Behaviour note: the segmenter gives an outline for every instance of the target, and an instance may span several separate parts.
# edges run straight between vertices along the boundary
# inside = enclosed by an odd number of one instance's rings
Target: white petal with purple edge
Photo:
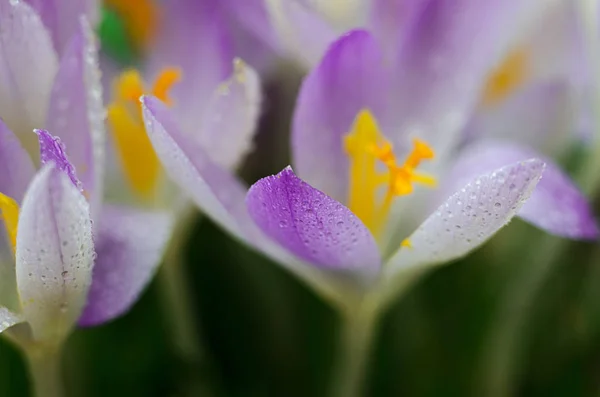
[[[30,6],[23,2],[0,1],[0,115],[15,134],[25,141],[28,148],[30,142],[34,148],[35,137],[30,133],[33,129],[43,126],[52,82],[58,67],[57,57],[50,37],[40,18]]]
[[[65,145],[70,160],[74,167],[86,193],[90,199],[93,217],[97,213],[101,198],[105,140],[104,119],[104,109],[102,101],[102,91],[95,39],[88,22],[82,18],[79,28],[68,44],[61,60],[58,72],[51,93],[50,102],[46,122],[46,128],[52,133],[57,135]]]
[[[64,173],[47,164],[38,172],[25,195],[19,218],[16,251],[16,268],[17,284],[21,300],[23,318],[30,324],[36,340],[58,341],[66,337],[83,309],[91,281],[94,252],[92,237],[92,224],[89,212],[89,206],[85,198]]]
[[[345,285],[346,280],[341,280],[336,277],[330,277],[315,267],[300,260],[264,235],[249,216],[245,203],[246,189],[232,174],[213,163],[203,150],[180,131],[170,110],[160,100],[145,95],[142,99],[142,107],[148,135],[168,175],[196,204],[204,213],[238,239],[263,253],[307,281],[326,297],[337,303],[342,303],[343,296],[340,292]]]
[[[534,157],[543,160],[546,165],[542,178],[526,204],[519,211],[518,216],[544,230],[554,235],[577,239],[594,239],[598,237],[598,227],[591,207],[582,193],[571,179],[550,159],[543,156],[528,148],[507,143],[491,141],[477,143],[463,151],[451,170],[449,175],[443,178],[450,183],[442,191],[450,192],[472,177],[485,173],[506,164]]]
[[[260,110],[261,92],[260,80],[256,72],[241,60],[237,59],[234,62],[234,72],[232,76],[218,87],[214,93],[203,118],[203,122],[195,139],[211,157],[213,162],[227,169],[234,169],[250,149],[257,124]]]
[[[387,281],[392,281],[404,271],[421,267],[444,263],[463,256],[485,242],[516,215],[519,209],[528,198],[540,179],[545,165],[541,160],[532,159],[508,165],[476,178],[448,198],[409,238],[409,246],[402,247],[388,262],[385,269]]]
[[[173,226],[173,214],[165,212],[145,212],[129,208],[104,206],[96,231],[95,243],[97,255],[93,273],[93,278],[86,306],[78,322],[80,326],[94,326],[110,320],[127,312],[151,280],[160,263],[171,234]]]

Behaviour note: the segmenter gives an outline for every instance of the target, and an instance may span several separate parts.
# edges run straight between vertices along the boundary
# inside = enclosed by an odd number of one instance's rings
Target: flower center
[[[491,74],[484,89],[482,99],[482,103],[489,106],[499,103],[523,84],[527,77],[528,71],[528,61],[526,52],[522,49],[518,49],[509,54],[503,61]]]
[[[369,110],[361,110],[356,118],[351,132],[344,137],[345,149],[350,161],[349,208],[357,215],[376,237],[380,234],[387,220],[394,197],[411,194],[416,183],[431,187],[436,187],[436,180],[433,176],[415,171],[422,161],[434,158],[434,153],[430,146],[423,141],[415,139],[413,149],[409,154],[403,164],[399,165],[393,151],[392,144],[380,133],[376,120]],[[388,186],[384,193],[380,192],[382,186]]]
[[[15,200],[1,193],[0,194],[0,218],[4,220],[5,228],[14,253],[16,246],[17,228],[18,224],[19,212],[19,207]]]
[[[115,79],[113,87],[113,102],[108,106],[107,117],[110,124],[117,149],[126,176],[135,192],[145,198],[150,198],[157,185],[161,169],[160,164],[145,130],[139,98],[145,94],[151,94],[170,106],[172,102],[168,95],[169,90],[180,78],[181,74],[177,68],[166,68],[160,73],[151,89],[147,91],[140,75],[136,70],[127,70]]]
[[[124,23],[127,34],[136,50],[140,51],[144,49],[154,36],[157,29],[158,11],[158,7],[153,0],[104,0],[104,4],[118,15]]]

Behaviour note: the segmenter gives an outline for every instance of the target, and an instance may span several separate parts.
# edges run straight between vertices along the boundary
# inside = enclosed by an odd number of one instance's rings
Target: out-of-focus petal
[[[248,192],[246,203],[250,215],[263,232],[299,257],[322,267],[339,270],[357,271],[372,274],[378,271],[381,259],[377,245],[372,235],[366,227],[347,207],[306,183],[296,176],[289,166],[277,175],[264,178],[255,183]]]
[[[192,141],[180,131],[171,112],[161,101],[154,97],[144,96],[142,100],[142,107],[148,135],[168,175],[196,204],[206,215],[219,224],[236,238],[260,251],[307,281],[321,293],[336,302],[341,303],[340,290],[335,284],[341,280],[329,277],[315,267],[304,263],[264,235],[249,216],[245,203],[246,189],[232,174],[213,163],[203,149]]]
[[[160,21],[160,29],[156,35],[156,42],[148,60],[148,73],[151,80],[162,68],[174,66],[182,70],[182,81],[174,85],[171,92],[179,124],[185,132],[195,131],[200,124],[203,113],[216,87],[231,75],[233,70],[232,62],[234,58],[232,39],[224,20],[223,11],[217,0],[198,1],[194,0],[171,0],[161,5],[163,10]]]
[[[380,122],[385,114],[387,72],[382,65],[382,54],[376,41],[367,31],[355,30],[343,36],[330,47],[321,63],[306,77],[300,89],[292,124],[292,148],[293,162],[299,176],[316,188],[325,192],[336,200],[345,202],[347,195],[349,161],[344,151],[343,137],[349,132],[356,117],[361,109],[369,109]]]
[[[31,7],[24,2],[0,1],[0,116],[11,130],[24,142],[26,147],[35,147],[35,137],[31,131],[44,125],[48,101],[53,80],[58,67],[57,57],[48,33],[39,17]]]
[[[306,69],[310,69],[317,64],[325,52],[328,45],[332,43],[336,38],[337,34],[333,27],[326,22],[316,11],[300,1],[296,0],[265,0],[270,17],[271,23],[278,33],[282,44],[286,47],[290,55],[303,65]]]
[[[497,63],[512,43],[515,34],[525,22],[529,22],[532,15],[542,3],[529,0],[494,0],[490,1],[468,0],[427,0],[406,39],[399,42],[400,47],[395,55],[395,75],[393,107],[401,137],[416,136],[432,143],[441,158],[447,153],[447,148],[453,144],[464,126],[473,107],[478,101],[480,92],[492,67]]]
[[[485,107],[479,110],[471,120],[465,130],[465,136],[466,140],[479,139],[498,139],[515,142],[540,149],[543,153],[556,154],[567,147],[567,141],[572,138],[574,118],[574,111],[567,85],[562,81],[555,80],[541,84],[535,84],[527,86],[512,95],[501,103],[491,108]]]
[[[56,50],[61,54],[72,36],[79,28],[79,20],[81,16],[85,16],[94,27],[98,21],[100,13],[100,0],[25,0],[33,8],[37,11],[49,32],[53,40]]]
[[[16,269],[17,283],[22,305],[23,318],[31,324],[34,337],[38,340],[60,340],[65,337],[81,313],[91,281],[94,252],[92,237],[92,225],[87,201],[65,174],[51,165],[46,165],[37,173],[25,195],[19,218],[16,253]]]
[[[215,163],[227,169],[234,169],[251,147],[252,140],[257,124],[260,110],[261,90],[259,78],[254,70],[240,60],[234,60],[234,74],[216,89],[206,110],[202,125],[197,136],[197,141],[206,151]]]
[[[78,30],[69,43],[61,60],[59,70],[52,89],[46,124],[47,129],[58,136],[65,145],[70,160],[74,167],[92,206],[92,216],[96,215],[102,192],[102,182],[104,162],[105,135],[104,122],[104,109],[102,101],[102,91],[95,39],[88,23],[83,19]]]
[[[144,212],[127,208],[104,206],[96,232],[95,244],[97,255],[93,273],[93,277],[86,306],[79,320],[80,326],[93,326],[110,320],[127,312],[151,280],[161,261],[162,256],[171,235],[173,220],[172,214],[163,212]]]
[[[0,307],[0,333],[13,326],[23,321],[19,316],[11,311],[4,307]]]
[[[593,239],[598,237],[598,227],[591,208],[586,199],[573,182],[552,160],[541,155],[530,149],[512,144],[493,142],[482,142],[471,147],[464,151],[453,167],[452,171],[445,179],[452,182],[453,187],[457,187],[474,176],[489,172],[502,165],[535,157],[544,161],[546,165],[542,178],[528,200],[518,213],[519,217],[552,234],[575,239]],[[449,187],[447,191],[453,188]]]
[[[482,244],[515,216],[523,203],[527,200],[541,177],[545,164],[536,158],[505,166],[476,178],[448,198],[409,238],[407,243],[389,261],[386,266],[387,278],[390,279],[405,270],[423,266],[439,264],[461,257]]]
[[[411,29],[415,28],[414,24],[419,20],[423,7],[427,6],[428,1],[418,0],[370,0],[371,6],[368,24],[368,28],[379,41],[387,54],[393,54],[400,50],[410,36]]]
[[[27,188],[35,172],[34,166],[29,155],[22,146],[20,141],[16,137],[4,123],[0,118],[0,192],[14,199],[20,203]]]

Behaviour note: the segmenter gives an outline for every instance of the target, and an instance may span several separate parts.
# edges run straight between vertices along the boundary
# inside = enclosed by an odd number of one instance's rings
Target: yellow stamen
[[[413,186],[416,182],[433,188],[436,184],[435,177],[415,171],[423,160],[434,159],[434,153],[427,143],[418,139],[414,139],[414,147],[403,164],[398,166],[391,143],[387,141],[379,131],[376,120],[369,110],[361,110],[356,118],[351,132],[344,138],[345,148],[350,160],[350,172],[349,207],[377,237],[387,220],[393,199],[397,196],[406,195],[413,192]],[[387,185],[387,190],[381,200],[379,187]],[[379,162],[384,166],[385,171],[381,172],[377,167]]]
[[[136,70],[128,70],[122,73],[115,81],[113,89],[115,99],[108,107],[107,117],[109,121],[119,156],[123,165],[125,174],[135,191],[143,197],[148,198],[152,195],[158,182],[161,170],[160,164],[145,130],[141,112],[140,96],[146,93],[151,94],[168,104],[173,103],[167,95],[173,84],[179,80],[181,75],[177,69],[167,68],[162,71],[157,78],[151,90],[146,90],[141,77]]]
[[[17,230],[19,215],[19,207],[15,200],[1,193],[0,194],[0,216],[4,221],[6,231],[14,253],[16,248],[16,244]]]
[[[509,54],[497,68],[493,71],[488,79],[482,98],[482,103],[488,106],[496,104],[501,101],[523,84],[527,77],[528,73],[528,59],[527,54],[523,49],[519,49]]]
[[[401,247],[412,248],[412,244],[410,240],[410,239],[406,238],[408,239],[404,239],[401,243]]]
[[[140,51],[144,50],[155,36],[158,24],[158,6],[155,1],[149,0],[104,0],[104,4],[118,14],[124,22],[127,33],[136,49]]]

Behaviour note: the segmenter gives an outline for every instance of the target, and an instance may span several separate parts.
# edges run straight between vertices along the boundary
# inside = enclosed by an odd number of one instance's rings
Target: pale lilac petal
[[[250,217],[245,205],[246,188],[230,173],[212,162],[204,150],[180,131],[170,110],[158,98],[142,96],[142,107],[148,135],[168,175],[182,191],[186,193],[205,214],[239,240],[260,251],[305,280],[324,296],[339,303],[343,295],[338,284],[345,281],[325,274],[315,267],[298,259],[262,233]]]
[[[42,165],[52,163],[56,166],[56,168],[66,174],[77,189],[81,191],[81,184],[77,177],[75,170],[72,164],[69,162],[64,145],[58,137],[52,136],[47,130],[34,130],[38,136],[40,148],[40,161]]]
[[[21,317],[4,307],[0,307],[0,333],[4,332],[4,331],[13,326],[23,321]]]
[[[234,58],[232,38],[225,22],[223,12],[217,0],[172,0],[162,5],[161,25],[148,62],[148,72],[151,78],[162,68],[175,66],[182,70],[182,81],[174,85],[171,91],[171,96],[175,104],[173,108],[184,132],[191,133],[197,129],[212,94],[219,84],[230,76],[233,70],[232,63]]]
[[[61,55],[71,37],[79,28],[79,21],[81,16],[84,16],[94,27],[98,21],[100,14],[100,0],[25,0],[29,5],[37,11],[49,32],[53,40],[56,49]]]
[[[463,256],[485,242],[516,215],[519,209],[528,198],[540,179],[544,168],[544,163],[536,158],[502,167],[473,179],[447,199],[409,238],[410,246],[402,247],[389,261],[385,266],[388,279],[405,270],[430,265],[440,264]]]
[[[219,86],[214,93],[206,111],[204,119],[198,134],[194,136],[199,145],[210,155],[213,162],[227,169],[234,169],[250,149],[257,124],[260,111],[261,90],[259,78],[254,70],[240,60],[234,60],[234,74]]]
[[[292,124],[292,148],[293,162],[299,176],[316,188],[325,192],[342,203],[347,197],[348,173],[348,159],[344,151],[343,137],[349,133],[355,118],[361,109],[370,109],[379,122],[385,112],[385,88],[387,76],[382,64],[382,55],[379,47],[374,38],[366,31],[356,30],[345,35],[332,45],[322,61],[305,79],[300,89]]]
[[[289,166],[279,174],[261,179],[251,187],[246,198],[246,204],[250,215],[263,232],[299,257],[322,267],[338,270],[358,270],[369,273],[375,273],[379,269],[381,258],[374,238],[366,227],[347,207],[306,183],[296,176]]]
[[[312,9],[301,1],[295,0],[266,0],[267,9],[269,13],[271,22],[273,26],[279,34],[281,42],[287,49],[290,55],[303,66],[307,69],[314,67],[319,61],[325,52],[328,46],[336,39],[337,33],[333,27],[318,14],[317,10]]]
[[[87,201],[65,174],[48,164],[42,168],[34,178],[25,196],[19,218],[16,252],[16,271],[17,283],[22,305],[23,318],[30,323],[35,339],[41,341],[59,341],[66,336],[80,315],[85,303],[91,280],[94,257],[94,247],[92,237],[92,224]]]
[[[92,326],[100,324],[126,313],[137,300],[154,275],[157,269],[172,232],[173,224],[173,215],[165,212],[146,212],[120,207],[104,206],[96,231],[95,245],[97,254],[91,285],[86,306],[78,322],[80,326]]]
[[[532,0],[426,0],[418,18],[413,24],[408,37],[397,44],[401,45],[396,54],[393,108],[397,122],[399,135],[395,140],[403,139],[406,135],[419,137],[432,143],[440,156],[444,158],[448,148],[454,144],[459,133],[468,120],[468,116],[479,99],[480,93],[491,69],[507,51],[515,35],[532,16],[543,3]]]
[[[467,140],[496,139],[513,142],[537,148],[542,152],[548,154],[555,154],[563,152],[572,138],[572,133],[575,113],[573,107],[572,99],[569,94],[566,82],[554,80],[540,84],[527,85],[496,106],[481,108],[470,121],[464,133]]]
[[[35,142],[35,136],[31,133],[33,129],[43,127],[52,83],[58,66],[57,57],[48,33],[38,15],[26,3],[9,1],[0,1],[0,116],[11,130],[25,142],[33,146]]]
[[[410,36],[411,29],[416,29],[415,23],[418,22],[424,7],[427,6],[428,1],[418,0],[371,0],[368,27],[373,34],[379,41],[387,54],[391,55],[397,53],[402,47]]]
[[[52,89],[46,124],[47,129],[58,136],[65,145],[70,160],[74,167],[86,193],[90,199],[93,215],[97,212],[102,192],[102,183],[104,160],[105,132],[104,127],[104,109],[102,101],[102,91],[97,54],[97,47],[93,33],[87,22],[83,19],[78,30],[69,43],[61,60],[57,76]]]
[[[0,193],[8,196],[20,203],[27,188],[36,171],[29,155],[22,146],[20,141],[16,137],[4,123],[0,118],[0,171]]]
[[[484,142],[472,146],[463,152],[453,167],[452,171],[446,178],[454,186],[473,177],[490,171],[502,165],[534,157],[540,159],[546,163],[542,178],[527,202],[521,209],[518,214],[523,219],[552,234],[575,239],[594,239],[598,237],[598,227],[589,203],[571,179],[550,159],[543,156],[528,148],[500,142]]]

